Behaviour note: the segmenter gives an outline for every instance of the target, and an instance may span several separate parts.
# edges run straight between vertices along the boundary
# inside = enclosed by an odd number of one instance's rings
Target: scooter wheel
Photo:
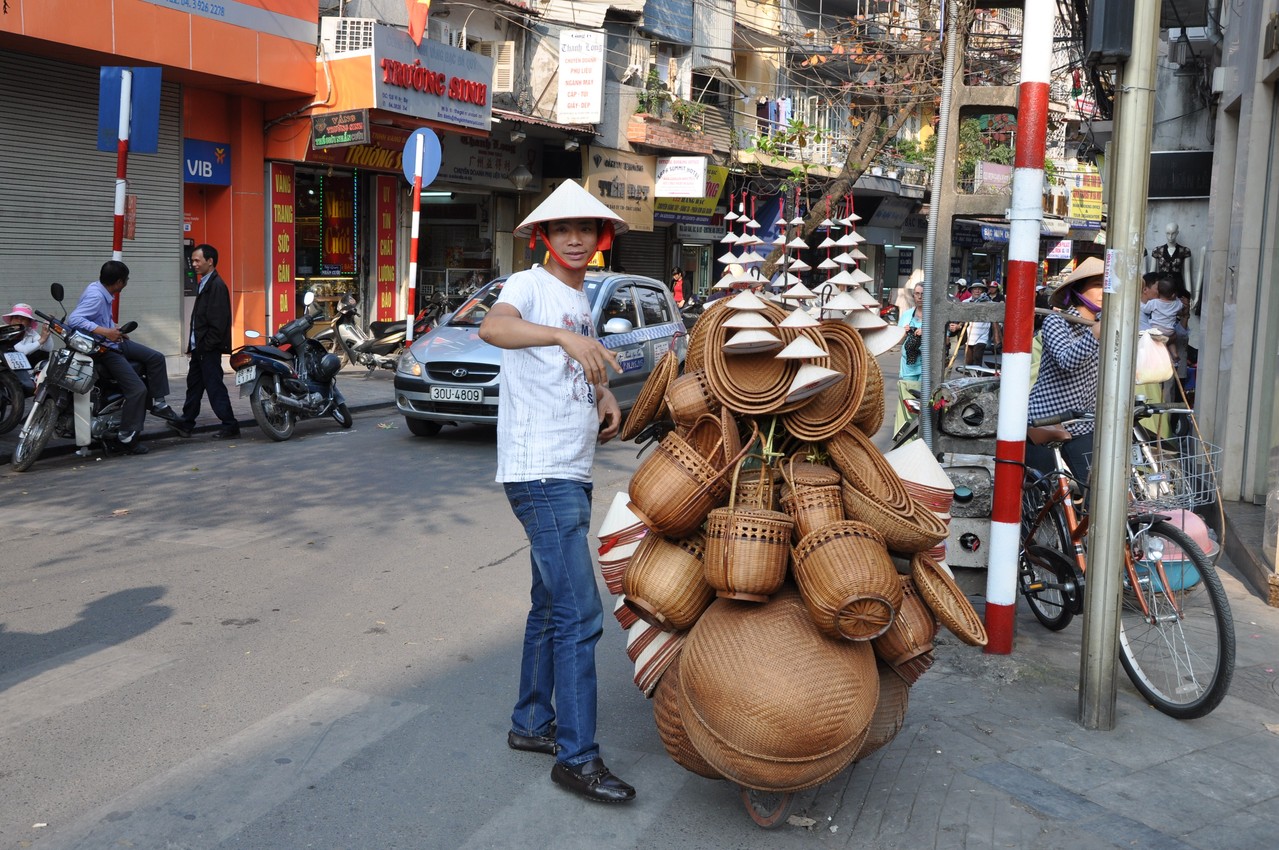
[[[353,419],[346,404],[340,404],[332,414],[341,427],[345,429],[353,426]]]

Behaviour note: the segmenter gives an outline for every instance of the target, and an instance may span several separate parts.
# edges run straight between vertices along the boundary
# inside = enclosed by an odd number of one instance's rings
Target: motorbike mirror
[[[256,339],[262,337],[261,333],[255,330],[247,329],[243,331],[243,336],[250,339]]]
[[[316,297],[314,292],[309,291],[304,294],[303,301],[305,306],[308,307],[314,302]]]
[[[128,334],[137,329],[138,325],[137,321],[130,321],[122,325],[117,329],[123,334]]]
[[[54,300],[60,303],[63,301],[65,294],[64,288],[62,284],[58,282],[51,283],[50,291]]]

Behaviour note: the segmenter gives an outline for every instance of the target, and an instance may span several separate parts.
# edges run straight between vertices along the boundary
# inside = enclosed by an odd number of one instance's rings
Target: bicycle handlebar
[[[1057,414],[1028,421],[1028,427],[1035,427],[1039,428],[1062,424],[1067,422],[1092,420],[1095,416],[1091,411],[1068,410]]]
[[[1191,414],[1195,411],[1178,402],[1151,403],[1139,402],[1134,405],[1133,420],[1139,420],[1158,413],[1180,413]],[[1095,419],[1095,414],[1090,411],[1068,410],[1057,414],[1028,421],[1028,427],[1046,427],[1076,421],[1089,421]]]

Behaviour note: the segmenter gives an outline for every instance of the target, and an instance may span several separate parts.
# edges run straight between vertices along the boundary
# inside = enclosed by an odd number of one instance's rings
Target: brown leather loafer
[[[598,757],[581,765],[572,766],[557,761],[551,772],[552,781],[592,802],[613,803],[629,802],[635,798],[635,789],[611,773],[602,760]]]
[[[508,745],[511,749],[553,755],[557,754],[558,748],[555,736],[555,728],[553,725],[546,735],[527,736],[521,735],[513,731],[508,732]]]

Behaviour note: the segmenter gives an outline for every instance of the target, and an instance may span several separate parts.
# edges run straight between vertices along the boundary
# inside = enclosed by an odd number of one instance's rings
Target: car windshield
[[[504,280],[497,280],[480,289],[459,308],[449,322],[449,326],[478,327],[499,296]]]

